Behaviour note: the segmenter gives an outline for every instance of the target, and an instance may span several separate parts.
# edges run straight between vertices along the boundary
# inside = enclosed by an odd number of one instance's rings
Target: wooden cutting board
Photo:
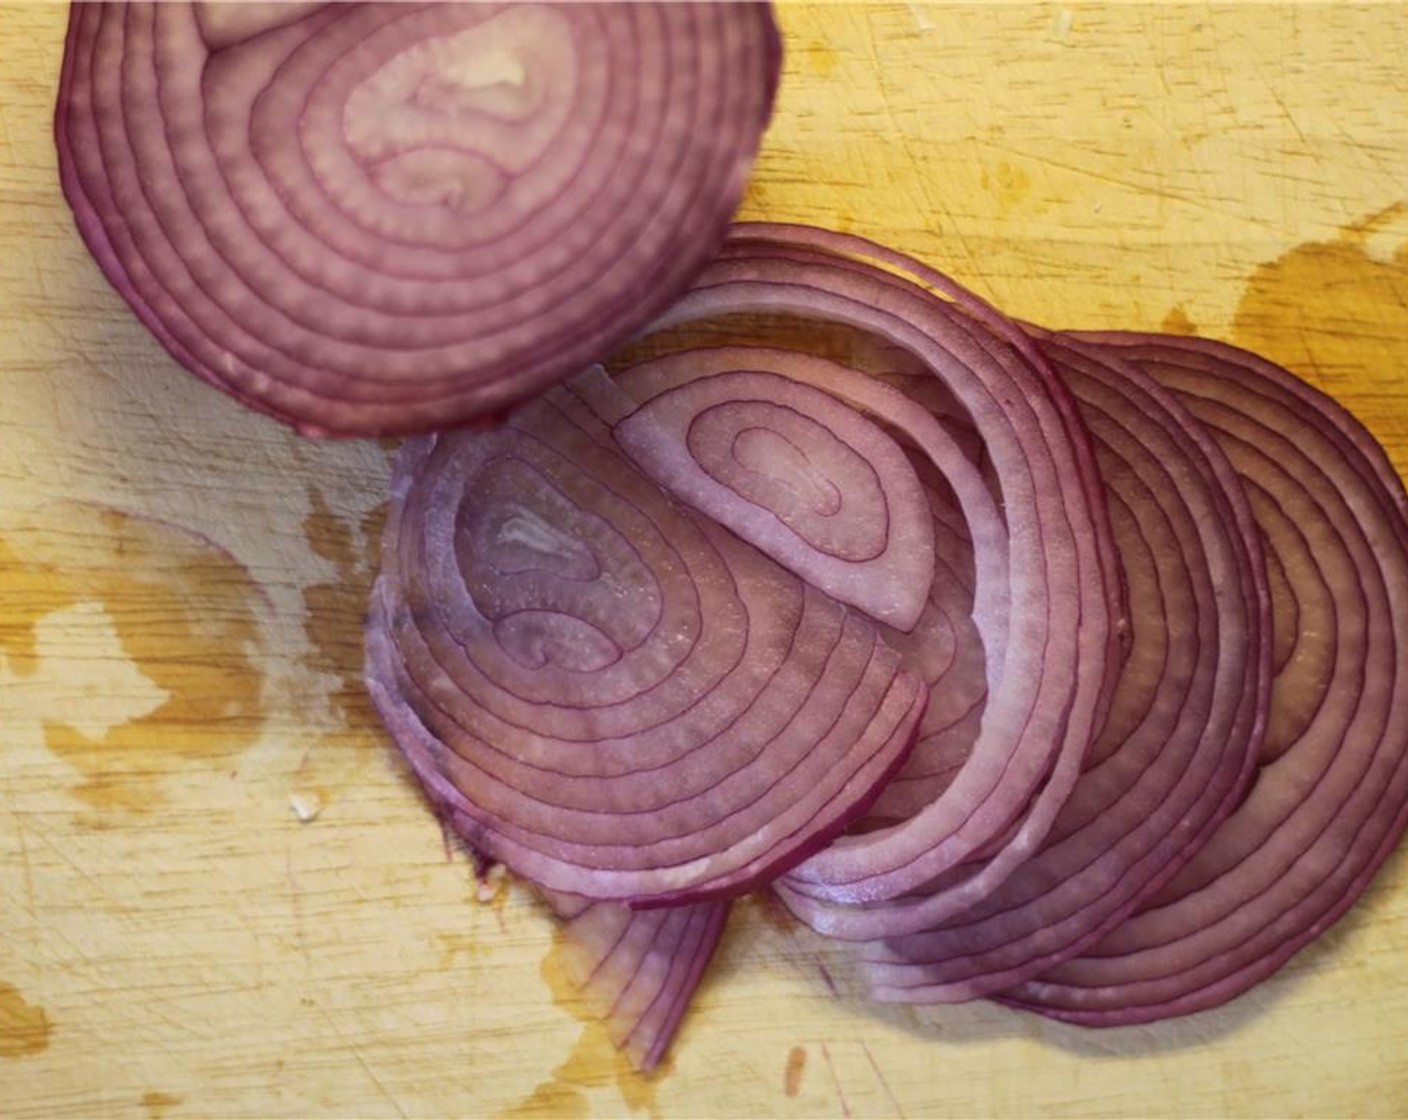
[[[357,685],[359,626],[389,447],[309,444],[240,409],[175,368],[109,289],[79,243],[57,188],[49,127],[65,12],[50,5],[0,13],[0,1114],[8,1116],[369,1115],[549,1116],[1408,1115],[1408,859],[1396,856],[1355,911],[1269,983],[1224,1009],[1157,1026],[1084,1033],[981,1004],[916,1012],[870,1007],[824,981],[816,943],[760,903],[743,904],[666,1068],[649,1080],[630,1073],[559,983],[549,923],[512,884],[480,889],[393,765]],[[1016,314],[1052,325],[1194,329],[1264,350],[1345,401],[1408,467],[1408,7],[1234,4],[784,7],[788,73],[744,213],[861,231],[927,258]]]

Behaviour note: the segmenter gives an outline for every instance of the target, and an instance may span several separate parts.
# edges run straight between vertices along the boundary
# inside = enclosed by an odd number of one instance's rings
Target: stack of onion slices
[[[536,883],[580,937],[581,978],[638,1061],[657,1060],[717,940],[726,900],[767,883],[812,928],[849,942],[876,998],[930,1003],[986,996],[1078,1023],[1118,1025],[1217,1005],[1269,974],[1353,903],[1403,831],[1408,811],[1408,502],[1380,448],[1348,414],[1283,370],[1225,345],[1144,335],[1060,335],[1017,325],[923,264],[857,238],[803,227],[744,225],[645,342],[518,410],[496,431],[415,438],[401,450],[368,629],[368,688],[436,809],[470,847]]]
[[[54,124],[61,180],[81,233],[107,277],[176,360],[207,382],[310,435],[375,435],[422,431],[488,416],[579,370],[624,341],[679,295],[722,244],[771,110],[782,53],[767,4],[409,4],[77,3],[72,8]]]

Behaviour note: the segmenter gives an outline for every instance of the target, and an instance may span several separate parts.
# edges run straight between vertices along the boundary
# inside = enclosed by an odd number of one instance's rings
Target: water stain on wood
[[[333,566],[333,573],[330,579],[309,585],[302,593],[307,616],[306,631],[313,648],[309,666],[334,678],[335,683],[330,693],[333,710],[349,728],[364,729],[374,715],[362,681],[363,622],[375,568],[375,551],[386,506],[375,507],[359,526],[336,514],[320,487],[309,487],[311,510],[303,523],[303,531],[313,553]]]
[[[1028,199],[1032,192],[1030,175],[1021,167],[1008,161],[999,161],[991,171],[984,166],[980,178],[981,188],[992,196],[997,204],[999,214],[1006,216],[1016,207]]]
[[[554,1070],[551,1078],[539,1084],[531,1095],[500,1116],[500,1120],[527,1116],[573,1118],[588,1115],[587,1091],[614,1085],[631,1113],[644,1111],[657,1120],[661,1115],[657,1100],[658,1086],[675,1068],[669,1055],[647,1075],[635,1069],[628,1058],[615,1047],[603,1022],[586,1006],[579,988],[573,981],[563,960],[563,937],[555,927],[553,946],[542,962],[541,973],[557,1005],[584,1024],[581,1035],[565,1059]]]
[[[52,1026],[44,1009],[29,1003],[17,989],[9,984],[0,981],[0,1059],[19,1059],[40,1053],[48,1047]]]
[[[837,67],[838,57],[836,49],[821,41],[813,40],[802,47],[798,55],[802,67],[806,74],[824,79],[832,76]]]
[[[376,568],[376,556],[386,509],[384,502],[359,518],[340,513],[324,491],[314,484],[307,489],[311,508],[301,527],[311,551],[333,569],[326,578],[307,585],[302,592],[305,631],[311,647],[305,665],[328,681],[326,721],[300,763],[296,780],[304,785],[317,786],[326,798],[353,779],[382,746],[380,726],[362,681],[364,616]]]
[[[806,1064],[807,1054],[805,1047],[798,1045],[792,1047],[789,1052],[784,1070],[784,1092],[789,1097],[796,1097],[799,1093],[802,1079]]]
[[[525,1099],[499,1114],[499,1120],[543,1120],[548,1117],[557,1120],[585,1120],[590,1114],[590,1107],[586,1097],[582,1092],[558,1080],[553,1080],[542,1083]]]
[[[10,674],[33,679],[49,672],[66,675],[70,665],[46,665],[37,644],[44,619],[58,617],[73,631],[64,635],[66,649],[107,660],[117,684],[137,678],[157,700],[136,718],[85,720],[76,709],[88,704],[112,708],[115,698],[96,689],[73,696],[73,707],[34,712],[48,747],[82,777],[73,794],[94,808],[122,813],[142,813],[161,801],[160,778],[181,768],[223,768],[257,740],[264,720],[259,624],[262,592],[243,565],[211,540],[174,524],[100,505],[63,501],[43,508],[0,537],[0,587],[4,588],[7,609],[0,623],[0,651]],[[63,676],[37,694],[66,696],[74,692]],[[104,635],[116,641],[110,650],[100,643]]]
[[[1196,325],[1191,319],[1181,303],[1171,308],[1164,318],[1161,324],[1161,329],[1164,333],[1185,336],[1192,336],[1198,334],[1198,329]]]
[[[490,955],[494,950],[494,945],[486,939],[463,934],[443,933],[435,935],[440,948],[439,968],[445,970],[475,959]]]
[[[149,1091],[141,1098],[140,1103],[150,1120],[162,1120],[170,1110],[181,1104],[183,1100],[182,1096],[159,1091]]]
[[[1335,397],[1352,396],[1356,386],[1362,387],[1366,370],[1384,378],[1408,366],[1408,203],[1398,202],[1347,226],[1332,240],[1305,243],[1256,268],[1248,279],[1233,322],[1233,341],[1284,365]],[[1408,418],[1374,414],[1360,415],[1382,437],[1385,428],[1401,438],[1408,434]],[[1397,238],[1396,246],[1381,251],[1382,242]]]

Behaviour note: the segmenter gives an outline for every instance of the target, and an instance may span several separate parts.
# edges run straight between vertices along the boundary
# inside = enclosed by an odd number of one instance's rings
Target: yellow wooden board
[[[1085,1033],[982,1004],[917,1012],[870,1007],[823,981],[816,943],[757,902],[742,906],[665,1069],[649,1080],[630,1073],[556,982],[549,924],[511,885],[481,893],[394,765],[357,686],[359,621],[389,449],[376,444],[306,444],[180,372],[127,312],[83,250],[57,189],[50,123],[65,11],[49,5],[0,12],[0,1113],[6,1116],[387,1115],[441,1116],[1408,1115],[1408,860],[1395,856],[1356,910],[1273,980],[1226,1008],[1164,1025]],[[926,258],[1016,314],[1052,325],[1193,329],[1264,350],[1339,397],[1408,465],[1408,7],[1231,3],[784,7],[787,77],[744,213],[861,231]]]

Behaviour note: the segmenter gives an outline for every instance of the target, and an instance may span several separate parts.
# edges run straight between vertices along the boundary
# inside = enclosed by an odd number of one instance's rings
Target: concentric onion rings
[[[1171,389],[1223,448],[1241,478],[1285,591],[1275,603],[1274,626],[1294,629],[1295,655],[1281,660],[1272,693],[1272,716],[1260,770],[1248,797],[1200,849],[1189,864],[1136,914],[1090,950],[1005,994],[1005,1002],[1092,1027],[1150,1021],[1216,1006],[1272,974],[1356,901],[1408,825],[1408,553],[1408,498],[1377,443],[1350,415],[1323,394],[1269,362],[1228,346],[1196,339],[1109,333],[1074,336],[1070,345],[1116,354]]]
[[[1076,396],[1096,442],[1097,459],[1108,490],[1130,598],[1132,643],[1105,728],[1046,845],[980,904],[933,929],[865,947],[872,994],[886,1001],[951,1002],[1001,991],[1074,954],[1117,925],[1186,863],[1239,799],[1266,727],[1271,667],[1269,597],[1259,538],[1242,487],[1219,449],[1172,396],[1126,362],[1063,345],[1056,336],[1041,336],[1043,349]]]
[[[74,4],[55,121],[61,180],[81,232],[107,277],[175,358],[204,380],[311,435],[390,435],[443,427],[490,415],[585,367],[664,309],[720,247],[769,114],[780,65],[779,41],[766,5],[436,4],[311,5],[290,9],[172,4]]]
[[[920,682],[880,640],[875,628],[736,539],[674,504],[610,445],[609,429],[586,403],[563,388],[518,411],[495,433],[464,432],[408,442],[400,456],[368,630],[368,684],[379,710],[437,807],[469,845],[546,887],[590,898],[659,905],[741,893],[809,855],[857,817],[905,756],[927,699]]]

